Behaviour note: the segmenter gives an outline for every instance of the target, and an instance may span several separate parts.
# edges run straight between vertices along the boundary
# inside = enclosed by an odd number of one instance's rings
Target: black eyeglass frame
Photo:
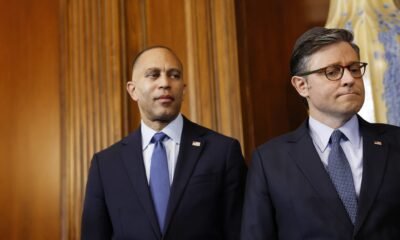
[[[341,80],[344,74],[344,70],[345,68],[349,70],[350,74],[355,78],[360,78],[364,75],[366,71],[366,67],[368,64],[369,63],[361,62],[353,62],[352,64],[345,66],[337,65],[339,64],[331,65],[327,66],[316,70],[304,72],[299,74],[296,74],[296,76],[305,76],[316,73],[324,73],[327,79],[331,81],[336,81]],[[336,79],[332,79],[328,77],[328,75],[326,71],[329,67],[339,67],[341,68],[341,72],[340,77]],[[350,67],[357,63],[360,64],[361,76],[353,76],[353,74],[351,70],[350,71]]]

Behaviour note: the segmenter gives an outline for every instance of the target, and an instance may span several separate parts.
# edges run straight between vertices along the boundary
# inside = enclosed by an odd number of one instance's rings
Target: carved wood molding
[[[186,30],[187,34],[187,53],[188,85],[190,93],[190,114],[192,119],[210,128],[239,139],[244,146],[242,119],[240,89],[238,61],[236,33],[235,10],[234,0],[224,0],[220,1],[206,0],[185,1]]]
[[[64,1],[61,4],[62,28],[61,32],[62,80],[62,125],[63,129],[62,140],[62,191],[61,195],[62,203],[62,239],[80,239],[80,233],[81,213],[88,168],[93,153],[111,144],[121,138],[122,134],[126,127],[124,122],[125,100],[126,95],[122,93],[125,83],[125,75],[124,50],[121,11],[123,7],[123,1],[117,1],[107,0],[103,1],[89,0],[85,1],[75,0]]]

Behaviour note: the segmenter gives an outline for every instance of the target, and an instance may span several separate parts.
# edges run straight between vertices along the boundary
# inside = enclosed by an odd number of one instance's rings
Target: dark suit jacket
[[[144,240],[169,239],[173,240],[216,239],[239,239],[242,208],[246,169],[239,142],[193,123],[184,118],[182,138],[169,201],[165,231],[164,235],[160,232],[147,181],[143,162],[141,133],[140,129],[112,146],[94,155],[89,172],[82,221],[82,239],[139,239]],[[200,146],[195,146],[194,141],[200,142]]]
[[[324,167],[309,135],[308,120],[295,131],[272,140],[261,146],[255,150],[249,171],[247,181],[241,235],[243,240],[266,239],[321,239],[325,240],[358,239],[366,240],[371,239],[400,239],[400,128],[382,124],[371,124],[359,118],[360,128],[363,140],[363,170],[362,183],[358,202],[359,208],[354,228],[329,176]]]

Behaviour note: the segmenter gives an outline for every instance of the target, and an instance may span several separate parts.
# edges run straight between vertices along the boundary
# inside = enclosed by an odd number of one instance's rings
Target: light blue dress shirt
[[[176,118],[160,131],[166,134],[169,138],[163,142],[165,147],[168,161],[168,166],[169,172],[170,184],[172,184],[175,169],[179,152],[180,145],[182,132],[183,128],[183,118],[180,113]],[[142,145],[144,163],[146,172],[147,180],[149,183],[150,175],[151,158],[153,151],[154,147],[154,143],[150,143],[153,136],[157,132],[149,127],[141,120]]]
[[[359,126],[358,119],[355,114],[351,119],[338,129],[346,136],[347,140],[343,139],[341,140],[340,144],[349,162],[350,167],[352,172],[354,184],[357,196],[359,196],[361,185],[362,180],[363,164],[363,146],[362,137],[359,130]],[[311,138],[324,166],[327,167],[328,163],[328,157],[331,149],[329,143],[330,137],[333,131],[335,130],[320,122],[310,116],[309,119],[309,125]]]

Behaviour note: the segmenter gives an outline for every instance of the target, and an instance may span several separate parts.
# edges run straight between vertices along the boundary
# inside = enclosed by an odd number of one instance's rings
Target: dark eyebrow
[[[145,73],[156,71],[162,71],[158,68],[154,67],[150,68],[149,68],[145,70]]]
[[[172,68],[167,70],[168,73],[175,72],[181,73],[182,71],[180,69],[176,68]]]
[[[335,63],[327,65],[327,67],[332,66],[342,66],[343,68],[343,65],[338,62],[336,63]],[[346,65],[344,66],[348,66],[358,63],[362,63],[359,61],[352,61],[350,62]]]

